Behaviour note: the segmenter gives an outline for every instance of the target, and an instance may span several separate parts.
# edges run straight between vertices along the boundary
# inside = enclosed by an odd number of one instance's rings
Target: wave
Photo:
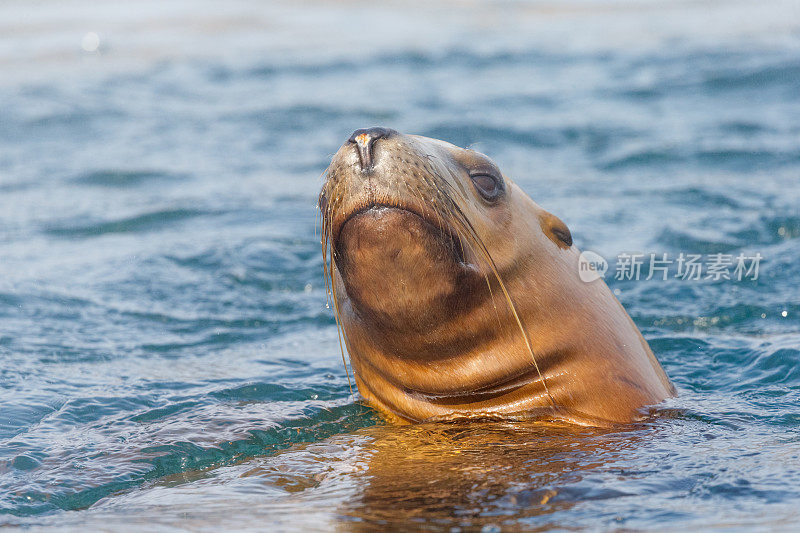
[[[247,437],[204,446],[192,442],[182,441],[141,447],[134,455],[123,459],[129,473],[116,475],[108,482],[95,486],[46,491],[32,487],[25,490],[17,490],[0,504],[0,514],[19,516],[45,515],[60,510],[86,509],[103,498],[139,487],[153,480],[188,471],[197,471],[234,464],[253,457],[267,455],[296,444],[314,442],[337,434],[350,432],[379,423],[379,418],[374,411],[357,402],[320,408],[306,407],[307,415],[282,422],[270,428],[249,430]],[[173,413],[186,408],[182,402],[170,406],[161,411],[151,411],[149,415],[142,415],[134,422],[145,423],[155,421],[170,409]],[[17,463],[23,467],[27,462],[21,459]],[[104,454],[116,455],[107,449]],[[131,469],[134,464],[140,467]]]
[[[160,230],[195,218],[213,216],[220,213],[212,211],[197,209],[178,208],[150,212],[116,220],[104,221],[86,224],[82,223],[71,223],[50,224],[44,229],[44,233],[57,237],[80,238],[96,237],[109,234],[132,233],[143,233]]]
[[[71,180],[76,184],[117,188],[122,188],[133,187],[148,183],[160,181],[176,181],[185,179],[186,175],[175,174],[163,171],[147,170],[124,170],[109,169],[105,170],[99,170],[83,173]]]

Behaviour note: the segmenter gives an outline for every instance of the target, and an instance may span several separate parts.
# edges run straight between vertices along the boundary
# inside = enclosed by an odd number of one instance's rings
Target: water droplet
[[[95,52],[99,49],[100,39],[98,34],[94,32],[87,32],[83,37],[81,41],[81,46],[84,51],[89,52]]]

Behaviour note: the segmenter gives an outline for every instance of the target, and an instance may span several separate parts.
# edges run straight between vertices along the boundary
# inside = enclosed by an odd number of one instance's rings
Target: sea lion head
[[[481,291],[476,291],[475,283],[484,283],[493,266],[502,269],[535,253],[526,219],[512,216],[515,205],[527,199],[490,158],[473,150],[463,149],[443,141],[412,135],[402,135],[391,129],[373,128],[356,131],[334,156],[328,171],[320,202],[335,262],[350,299],[362,318],[403,330],[428,331],[434,324],[451,320],[454,311],[464,310]],[[562,223],[559,231],[560,246],[571,246],[569,231]],[[498,234],[514,237],[498,239]]]
[[[322,217],[323,255],[331,260],[328,273],[332,298],[362,395],[403,420],[418,420],[464,413],[490,414],[537,408],[551,409],[555,404],[534,350],[539,350],[552,360],[559,357],[564,331],[558,331],[534,342],[530,339],[580,296],[568,288],[578,283],[577,254],[569,231],[561,220],[539,207],[486,155],[439,140],[413,135],[404,135],[385,127],[356,130],[331,159],[319,201]],[[560,286],[565,277],[570,277],[565,290]]]

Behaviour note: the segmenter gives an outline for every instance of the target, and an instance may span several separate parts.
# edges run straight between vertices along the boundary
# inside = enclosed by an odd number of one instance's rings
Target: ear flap
[[[566,249],[571,247],[573,243],[571,233],[565,223],[553,214],[545,212],[540,216],[540,224],[544,234],[561,248]]]

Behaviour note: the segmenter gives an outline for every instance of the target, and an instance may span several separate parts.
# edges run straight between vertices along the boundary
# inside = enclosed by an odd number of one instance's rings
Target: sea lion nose
[[[359,129],[353,132],[347,142],[355,144],[358,152],[362,170],[366,171],[371,169],[373,165],[373,150],[375,142],[379,139],[386,138],[398,133],[396,131],[388,128],[378,127]]]

